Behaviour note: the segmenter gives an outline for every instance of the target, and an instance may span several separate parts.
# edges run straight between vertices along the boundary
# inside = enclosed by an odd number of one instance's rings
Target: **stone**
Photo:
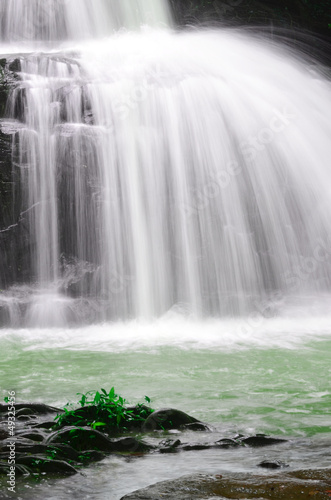
[[[262,434],[256,434],[258,435],[244,438],[239,438],[238,441],[243,444],[247,446],[254,447],[262,447],[267,446],[284,443],[288,441],[287,440],[279,438],[275,438]]]
[[[22,416],[30,415],[34,415],[32,408],[22,408],[16,411],[16,417],[19,416],[24,415]]]
[[[41,455],[31,455],[27,456],[22,456],[16,457],[16,462],[18,465],[22,465],[26,466],[35,472],[42,473],[44,472],[52,474],[71,475],[76,474],[77,470],[71,465],[64,461],[60,460],[48,459]]]
[[[260,467],[268,469],[276,469],[280,468],[289,467],[288,465],[283,462],[276,460],[265,460],[261,462],[257,465]]]
[[[134,438],[126,437],[115,439],[111,439],[102,433],[89,427],[73,427],[66,427],[59,431],[53,432],[47,439],[47,443],[63,443],[68,444],[78,451],[96,450],[110,453],[115,452],[128,453],[145,452],[153,449],[153,447]]]
[[[44,441],[46,436],[41,432],[34,431],[22,431],[24,432],[16,433],[16,437],[22,438],[29,439],[32,441],[38,442],[42,442]]]
[[[157,430],[162,430],[181,429],[191,424],[199,424],[199,430],[201,430],[200,423],[202,427],[203,426],[207,425],[179,410],[173,409],[162,409],[156,411],[149,415],[143,424],[142,427],[143,432],[151,432]],[[193,427],[191,430],[195,430]]]
[[[240,474],[204,475],[200,474],[182,477],[178,479],[161,482],[146,488],[137,491],[124,496],[120,500],[157,500],[161,499],[174,500],[202,500],[220,498],[224,499],[267,500],[325,500],[330,497],[331,489],[331,468],[321,470],[303,471],[267,476],[262,476],[246,474]]]
[[[61,409],[56,408],[45,404],[39,403],[18,403],[14,405],[15,407],[15,411],[17,412],[23,409],[27,410],[28,409],[32,411],[32,414],[38,415],[55,414],[60,414],[65,412]],[[0,404],[0,415],[2,414],[6,414],[8,410],[8,405],[4,404]]]

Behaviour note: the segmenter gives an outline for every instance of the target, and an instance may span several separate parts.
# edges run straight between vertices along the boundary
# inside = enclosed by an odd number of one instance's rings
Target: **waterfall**
[[[11,283],[4,283],[0,306],[9,309],[10,322],[37,326],[161,316],[171,309],[202,317],[236,316],[255,311],[265,314],[270,303],[296,296],[310,296],[330,292],[331,224],[330,185],[331,83],[298,55],[256,37],[225,29],[177,33],[163,26],[171,24],[168,6],[161,1],[49,0],[0,0],[2,41],[16,41],[19,81],[10,94],[6,118],[0,122],[2,132],[11,131],[13,142],[14,199],[19,211],[13,255],[16,279]],[[26,39],[45,42],[44,49],[24,54]]]
[[[162,0],[37,0],[0,0],[1,22],[0,20],[1,34],[0,39],[12,41],[49,41],[69,39],[73,40],[106,36],[122,27],[131,28],[136,28],[143,24],[154,25],[161,23],[170,24],[170,14],[166,3]]]

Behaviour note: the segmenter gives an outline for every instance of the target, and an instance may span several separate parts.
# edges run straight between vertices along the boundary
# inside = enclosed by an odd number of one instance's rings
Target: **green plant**
[[[115,392],[115,388],[113,386],[108,393],[103,387],[100,391],[89,391],[85,393],[76,393],[82,398],[78,401],[80,408],[72,410],[68,410],[69,403],[64,408],[64,414],[56,416],[57,426],[72,425],[77,427],[86,425],[94,429],[109,431],[110,430],[128,430],[140,425],[154,410],[141,403],[133,407],[126,406],[126,400]],[[149,397],[145,395],[145,401],[148,403],[152,402]]]

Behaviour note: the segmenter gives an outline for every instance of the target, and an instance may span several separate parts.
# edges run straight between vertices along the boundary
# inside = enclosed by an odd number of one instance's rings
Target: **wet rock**
[[[18,403],[20,404],[14,404],[16,413],[22,409],[28,410],[27,409],[31,410],[33,414],[37,415],[56,414],[61,414],[65,412],[61,409],[56,408],[45,404],[39,403]],[[2,414],[6,414],[8,410],[8,405],[4,404],[0,404],[0,415]]]
[[[22,416],[30,415],[34,415],[36,417],[33,412],[32,408],[22,408],[16,411],[16,417],[19,416],[24,415]]]
[[[276,460],[268,461],[270,460],[265,460],[261,462],[257,465],[260,467],[268,469],[275,469],[289,467],[286,463]]]
[[[274,476],[261,476],[245,474],[225,474],[221,476],[197,475],[187,476],[174,480],[161,482],[146,488],[124,496],[121,500],[155,500],[163,498],[170,500],[198,500],[219,497],[223,499],[268,500],[326,500],[330,496],[331,474],[331,469],[317,471],[303,471],[284,474],[278,474]]]
[[[9,71],[14,72],[14,73],[21,72],[21,60],[17,58],[8,63],[8,67]]]
[[[168,440],[164,440],[159,443],[159,452],[162,453],[175,453],[179,451],[179,448],[177,448],[181,445],[181,441],[179,439],[175,440],[167,439]]]
[[[59,460],[48,459],[41,455],[32,455],[21,457],[23,456],[16,457],[16,464],[26,466],[31,470],[31,469],[35,472],[41,473],[46,472],[44,473],[67,475],[72,475],[77,473],[76,469],[65,461]]]
[[[16,437],[17,436],[20,438],[30,439],[31,441],[42,442],[44,441],[46,436],[42,433],[40,432],[36,432],[22,431],[24,432],[16,433]]]
[[[234,439],[223,438],[225,439],[223,439],[218,440],[215,444],[215,446],[218,447],[225,449],[236,447],[240,446],[240,443]]]
[[[55,421],[54,420],[52,421],[48,421],[42,422],[35,424],[32,425],[32,428],[35,429],[42,428],[40,429],[45,429],[49,430],[56,425]]]
[[[8,438],[9,438],[9,434],[7,430],[4,428],[0,428],[0,441],[4,440]]]
[[[211,431],[211,427],[208,425],[202,422],[198,422],[200,421],[192,423],[182,425],[181,428],[182,430],[201,431],[206,431],[210,432]]]
[[[16,418],[17,421],[21,421],[28,422],[33,421],[37,418],[36,417],[35,415],[20,415],[16,416]]]
[[[44,455],[46,459],[52,457],[54,458],[67,459],[79,462],[79,453],[75,450],[67,445],[59,445],[55,446],[39,443],[33,444],[25,442],[21,442],[18,438],[15,445],[15,452],[17,456],[34,455]],[[0,459],[4,459],[8,458],[8,447],[3,447],[0,452]]]
[[[195,443],[191,444],[188,444],[181,446],[181,449],[185,451],[196,451],[209,449],[213,447],[213,444],[210,444]]]
[[[261,447],[273,445],[282,443],[287,442],[287,440],[278,438],[274,438],[263,434],[256,434],[258,435],[244,438],[239,438],[238,441],[243,444],[247,446],[254,447]]]
[[[32,470],[25,466],[16,463],[15,466],[15,476],[28,475],[32,473]],[[0,460],[0,475],[4,475],[7,476],[7,475],[10,471],[10,465],[9,465],[7,460]]]
[[[142,428],[143,432],[149,432],[157,430],[163,430],[180,429],[187,426],[191,424],[199,424],[199,430],[201,430],[201,426],[207,425],[179,410],[173,409],[162,409],[157,411],[156,411],[149,415],[143,424]]]
[[[100,452],[96,450],[88,450],[88,451],[80,453],[79,457],[78,457],[80,462],[86,465],[86,464],[103,460],[106,456],[105,453]]]
[[[89,427],[82,427],[78,428],[73,426],[74,427],[67,427],[59,431],[52,433],[47,440],[47,443],[63,443],[68,444],[78,451],[98,450],[110,453],[115,452],[133,453],[138,452],[145,452],[154,448],[147,444],[130,437],[126,437],[115,439],[111,439],[102,433]]]

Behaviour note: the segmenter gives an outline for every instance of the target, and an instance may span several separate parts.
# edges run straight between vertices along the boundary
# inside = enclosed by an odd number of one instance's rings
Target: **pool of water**
[[[127,458],[112,456],[85,469],[83,473],[66,479],[43,479],[36,481],[24,478],[17,481],[17,498],[32,499],[96,499],[119,500],[122,495],[155,482],[195,472],[219,473],[226,471],[247,471],[265,473],[257,466],[261,460],[276,459],[287,463],[291,469],[329,467],[331,451],[331,392],[330,388],[331,368],[331,318],[327,315],[295,318],[261,318],[236,320],[212,320],[201,322],[180,318],[176,314],[151,323],[137,322],[96,325],[78,329],[52,329],[0,330],[0,345],[2,360],[0,372],[2,394],[14,390],[18,401],[38,401],[62,407],[68,402],[76,402],[79,398],[78,393],[115,386],[117,392],[133,403],[142,401],[145,395],[150,397],[154,408],[175,407],[213,425],[214,433],[182,433],[178,436],[182,442],[211,441],[241,433],[247,435],[263,432],[288,439],[287,443],[268,448],[194,451],[168,455],[152,454],[143,457]],[[168,432],[146,437],[154,443],[171,436]],[[8,494],[2,482],[4,499]]]

